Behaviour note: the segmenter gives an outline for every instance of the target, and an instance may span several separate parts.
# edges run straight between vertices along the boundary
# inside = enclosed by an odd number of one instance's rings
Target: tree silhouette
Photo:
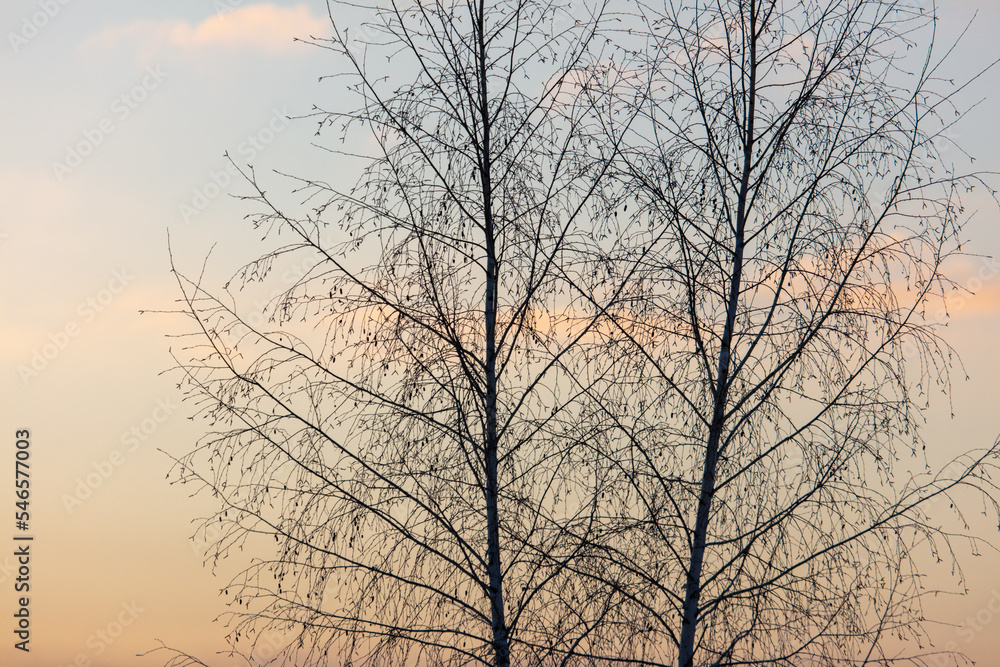
[[[928,301],[943,299],[953,286],[941,268],[960,248],[963,192],[983,183],[940,159],[955,89],[943,93],[933,49],[934,15],[920,3],[838,0],[814,2],[679,0],[659,9],[642,5],[635,19],[652,46],[637,52],[630,71],[614,91],[626,108],[641,107],[641,117],[624,129],[609,121],[605,129],[622,147],[605,235],[619,240],[604,263],[640,267],[632,274],[631,301],[617,299],[607,336],[607,383],[582,389],[604,408],[602,437],[594,449],[615,481],[616,506],[603,512],[607,559],[580,574],[628,591],[618,614],[646,636],[644,662],[680,665],[926,663],[927,652],[897,653],[895,641],[924,641],[920,558],[951,554],[951,540],[969,527],[927,514],[932,502],[964,486],[976,489],[995,518],[990,471],[996,467],[998,447],[960,456],[941,472],[929,468],[919,430],[927,393],[948,387],[952,351],[939,336],[939,323],[923,316]],[[906,51],[925,35],[931,44],[920,59]],[[597,294],[593,283],[578,286],[581,295]]]
[[[896,643],[924,642],[921,559],[948,556],[958,535],[980,544],[956,507],[967,489],[996,517],[992,481],[1000,445],[960,456],[939,472],[926,463],[920,429],[927,393],[948,386],[952,353],[923,309],[954,287],[941,267],[960,247],[963,191],[984,183],[941,160],[955,90],[944,92],[933,50],[934,13],[925,4],[868,0],[675,0],[660,8],[636,2],[615,10],[512,1],[329,6],[335,37],[314,42],[344,59],[354,111],[315,109],[321,139],[337,170],[361,174],[352,189],[331,179],[288,176],[303,205],[280,205],[250,169],[252,222],[274,246],[238,271],[222,295],[175,270],[195,342],[178,361],[187,391],[213,428],[175,467],[180,479],[213,493],[220,505],[202,529],[219,533],[206,557],[215,563],[245,546],[257,556],[228,586],[233,649],[251,656],[262,632],[282,633],[287,664],[551,665],[928,664],[933,652],[897,652]],[[278,284],[262,323],[239,306],[239,298]],[[333,21],[334,9],[368,13],[359,38]],[[308,269],[283,286],[277,275],[302,260]],[[939,499],[951,500],[951,517],[929,509]],[[923,35],[931,36],[925,58],[912,56]],[[172,667],[200,662],[175,650]]]
[[[581,321],[561,272],[590,236],[589,204],[616,150],[593,136],[594,102],[587,94],[602,13],[570,15],[556,3],[480,3],[373,6],[360,43],[343,30],[317,44],[346,59],[358,107],[352,112],[315,110],[322,137],[340,131],[370,151],[365,155],[337,147],[333,168],[361,164],[357,186],[344,190],[319,179],[293,179],[309,208],[296,216],[276,204],[249,170],[254,226],[286,240],[237,272],[232,286],[254,291],[304,255],[311,268],[267,305],[268,322],[257,325],[226,298],[215,298],[201,280],[176,274],[198,341],[179,362],[189,390],[214,428],[177,466],[181,482],[197,482],[219,499],[221,509],[204,524],[221,533],[207,557],[214,562],[262,534],[277,540],[275,556],[254,562],[226,588],[236,606],[230,638],[236,643],[266,629],[289,632],[287,660],[311,664],[338,656],[346,664],[509,664],[517,651],[519,664],[556,662],[603,641],[602,611],[616,604],[613,593],[577,585],[566,566],[588,546],[574,537],[594,524],[601,482],[580,444],[593,420],[585,419],[585,348],[603,314]]]

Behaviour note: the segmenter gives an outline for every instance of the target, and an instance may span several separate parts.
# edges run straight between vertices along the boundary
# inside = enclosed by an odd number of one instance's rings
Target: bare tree
[[[295,215],[277,203],[250,171],[255,224],[281,243],[236,274],[243,295],[268,287],[289,263],[305,256],[310,268],[270,302],[264,325],[243,314],[235,294],[215,297],[203,279],[177,276],[197,341],[178,364],[214,430],[176,465],[181,479],[209,490],[221,504],[203,528],[221,535],[208,557],[216,561],[245,546],[261,555],[230,583],[232,641],[249,652],[264,630],[284,632],[289,662],[393,664],[836,665],[936,661],[923,629],[922,558],[949,557],[957,535],[979,544],[957,509],[967,488],[992,517],[997,444],[931,470],[918,429],[931,388],[948,389],[952,352],[923,308],[954,288],[941,267],[959,248],[964,190],[984,183],[941,161],[940,146],[954,109],[931,48],[915,60],[919,38],[933,39],[934,14],[924,4],[867,0],[675,0],[660,8],[639,4],[616,16],[618,52],[607,50],[606,10],[520,2],[340,7],[372,15],[361,31],[316,43],[344,58],[358,107],[352,112],[317,110],[321,140],[339,129],[350,143],[332,150],[337,169],[359,167],[358,185],[348,190],[320,179],[291,179],[305,203]],[[175,651],[175,665],[199,663]]]
[[[573,576],[568,566],[589,544],[576,538],[596,524],[600,461],[579,445],[589,438],[587,389],[595,384],[584,355],[603,313],[582,321],[560,268],[590,243],[590,202],[616,149],[593,136],[593,100],[584,94],[597,59],[602,10],[576,6],[573,13],[553,2],[394,3],[387,7],[338,6],[337,11],[368,13],[360,38],[334,25],[335,37],[315,42],[346,60],[355,111],[316,109],[321,138],[343,131],[347,147],[329,141],[334,170],[360,165],[360,179],[350,190],[319,179],[292,179],[305,204],[296,214],[278,204],[249,170],[255,225],[280,243],[237,273],[231,284],[245,294],[268,288],[289,264],[307,258],[308,271],[269,303],[265,323],[257,323],[237,305],[238,293],[216,297],[202,279],[176,273],[196,341],[179,361],[188,391],[214,428],[176,467],[181,480],[209,490],[221,506],[202,528],[219,534],[207,558],[216,562],[243,548],[262,555],[271,537],[274,556],[254,560],[226,587],[234,608],[230,636],[236,649],[249,654],[265,629],[287,633],[286,659],[296,664],[324,664],[335,657],[344,664],[554,664],[579,654],[596,654],[606,637],[602,619],[617,602],[613,591]],[[194,659],[175,651],[176,665]]]
[[[584,387],[603,425],[591,443],[614,487],[601,511],[604,556],[574,561],[579,577],[602,583],[623,599],[615,617],[640,637],[628,659],[642,664],[737,665],[931,664],[937,658],[923,631],[921,558],[948,558],[956,535],[971,532],[955,509],[957,525],[941,516],[961,487],[981,494],[983,511],[997,518],[989,472],[997,467],[998,446],[961,456],[940,472],[927,465],[919,429],[927,394],[948,387],[952,353],[923,309],[953,289],[941,264],[958,251],[964,214],[960,194],[982,183],[978,176],[962,176],[941,158],[942,134],[956,114],[931,47],[915,59],[911,46],[933,44],[934,13],[925,3],[854,0],[674,0],[664,7],[640,6],[632,33],[646,39],[615,91],[624,106],[640,109],[641,118],[624,129],[610,120],[605,129],[623,149],[606,226],[593,253],[596,270],[631,282],[626,295],[602,302],[597,281],[571,278],[582,298],[608,314],[606,381]]]

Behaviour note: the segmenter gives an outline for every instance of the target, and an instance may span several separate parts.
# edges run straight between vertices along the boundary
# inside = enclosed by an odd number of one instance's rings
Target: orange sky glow
[[[218,593],[238,563],[224,563],[217,573],[203,563],[209,544],[195,535],[196,521],[214,508],[209,499],[166,479],[173,457],[184,454],[203,431],[178,391],[170,350],[185,343],[168,335],[186,329],[174,311],[179,294],[170,270],[166,230],[180,268],[194,273],[217,240],[206,272],[214,281],[255,255],[260,235],[245,224],[246,205],[231,195],[248,193],[227,168],[224,151],[255,163],[260,173],[274,169],[306,174],[330,164],[309,148],[316,126],[312,120],[275,121],[309,113],[314,102],[332,105],[342,93],[336,82],[317,82],[333,69],[323,50],[293,40],[330,33],[325,3],[180,0],[168,3],[132,3],[121,0],[5,0],[0,11],[0,70],[5,100],[0,109],[5,146],[0,158],[0,271],[2,275],[2,406],[3,497],[12,505],[14,430],[28,429],[32,445],[31,652],[14,649],[17,564],[11,516],[0,534],[0,667],[154,667],[164,664],[162,652],[137,658],[165,642],[221,666],[243,664],[225,657],[224,599]],[[949,259],[951,275],[966,291],[953,291],[938,321],[965,364],[955,369],[952,401],[932,395],[924,438],[940,446],[935,457],[991,445],[1000,433],[1000,263],[1000,220],[995,203],[979,190],[969,196],[966,256]],[[983,665],[995,664],[1000,651],[1000,553],[964,554],[966,597],[944,596],[928,601],[929,629],[938,648],[956,647]],[[1000,58],[1000,2],[962,0],[942,17],[941,33],[953,37],[979,12],[953,59],[958,73]],[[1000,172],[1000,131],[995,120],[1000,98],[1000,70],[985,75],[965,102],[986,98],[954,127],[953,137],[978,158],[975,167]],[[927,587],[956,588],[958,579],[947,567],[928,570]]]

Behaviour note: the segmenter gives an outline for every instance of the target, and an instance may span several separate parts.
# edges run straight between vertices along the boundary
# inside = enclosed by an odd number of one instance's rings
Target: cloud
[[[265,3],[242,6],[207,18],[196,25],[180,20],[154,21],[139,21],[125,25],[109,27],[88,40],[85,46],[111,48],[123,43],[147,50],[153,47],[170,47],[188,51],[209,47],[232,49],[250,49],[276,53],[288,52],[295,48],[294,39],[323,34],[329,30],[327,17],[314,17],[308,7],[302,4],[286,7]]]

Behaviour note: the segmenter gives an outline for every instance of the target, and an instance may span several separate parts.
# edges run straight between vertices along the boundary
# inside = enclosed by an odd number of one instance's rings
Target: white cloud
[[[88,40],[85,46],[111,48],[123,43],[145,50],[161,47],[177,48],[188,51],[206,47],[261,50],[271,53],[289,52],[296,47],[293,39],[325,34],[329,29],[327,17],[314,17],[306,5],[287,7],[264,3],[238,7],[230,11],[214,15],[195,25],[182,20],[152,21],[138,21],[130,24],[109,27]]]

